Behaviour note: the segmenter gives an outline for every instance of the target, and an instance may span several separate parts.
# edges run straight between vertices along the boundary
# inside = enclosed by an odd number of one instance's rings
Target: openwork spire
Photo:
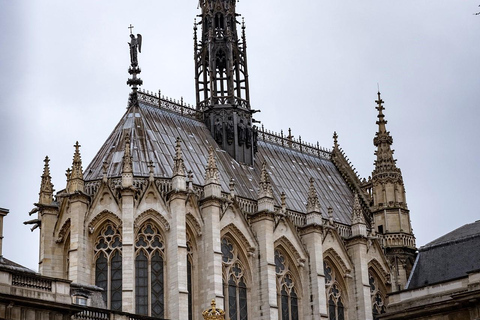
[[[352,218],[351,216],[352,221],[352,225],[355,224],[366,224],[359,198],[358,194],[356,192],[354,196],[354,201],[352,213]]]
[[[207,164],[206,169],[205,183],[208,184],[219,184],[220,182],[219,177],[219,173],[216,162],[214,148],[210,146],[209,151],[209,155]]]
[[[307,213],[316,212],[320,212],[320,206],[318,197],[314,184],[314,179],[310,177],[310,183],[308,196],[307,203]]]
[[[82,162],[80,152],[80,146],[78,142],[74,145],[75,149],[71,171],[69,172],[67,185],[70,193],[77,192],[77,191],[84,192],[84,184],[83,175]]]
[[[44,160],[44,168],[42,176],[40,191],[39,196],[39,204],[48,205],[52,203],[53,201],[53,191],[54,193],[53,185],[51,181],[49,162],[50,160],[47,155]]]
[[[378,147],[374,154],[378,157],[375,162],[375,169],[374,173],[388,173],[393,171],[398,172],[393,155],[394,151],[390,149],[393,142],[393,139],[390,134],[386,129],[387,122],[383,113],[384,109],[383,104],[384,102],[381,98],[380,92],[378,92],[378,98],[375,102],[377,103],[376,109],[378,110],[378,120],[376,123],[378,126],[378,131],[373,141],[375,146]]]
[[[267,167],[266,162],[263,162],[261,176],[259,192],[259,196],[258,197],[259,199],[264,198],[273,198],[273,192],[269,174],[267,170]]]

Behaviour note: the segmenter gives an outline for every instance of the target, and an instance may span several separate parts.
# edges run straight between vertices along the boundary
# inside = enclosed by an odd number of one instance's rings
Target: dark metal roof
[[[411,275],[407,289],[411,289],[431,284],[447,281],[466,276],[468,272],[480,269],[480,221],[465,225],[431,242],[425,246],[420,248],[414,268]]]
[[[107,177],[121,177],[122,161],[126,134],[130,134],[134,176],[139,177],[149,177],[148,162],[153,161],[155,178],[171,178],[175,151],[176,138],[180,137],[183,141],[182,148],[186,169],[194,172],[193,184],[203,185],[209,145],[216,149],[217,162],[223,191],[229,192],[228,184],[232,177],[235,181],[235,193],[241,197],[256,200],[262,163],[266,161],[271,179],[276,203],[280,205],[280,194],[285,191],[288,210],[305,212],[310,177],[314,178],[322,213],[326,215],[328,206],[334,209],[334,219],[339,222],[350,225],[353,195],[333,163],[325,155],[326,151],[318,149],[318,155],[313,155],[312,148],[302,151],[272,142],[259,134],[258,149],[253,167],[238,163],[219,147],[204,124],[193,117],[191,108],[189,115],[159,107],[155,104],[142,100],[138,109],[129,109],[123,117],[85,171],[85,181],[102,179],[102,165],[105,160],[108,164]]]

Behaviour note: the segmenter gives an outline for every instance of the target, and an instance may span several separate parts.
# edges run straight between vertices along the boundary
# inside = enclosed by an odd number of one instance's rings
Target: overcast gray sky
[[[419,247],[457,227],[479,219],[477,200],[480,194],[480,171],[478,162],[480,67],[479,17],[472,15],[477,9],[478,1],[438,0],[314,0],[240,0],[237,11],[246,18],[252,108],[263,110],[256,116],[269,130],[277,131],[291,129],[295,137],[330,148],[334,129],[339,133],[339,143],[361,175],[368,178],[373,169],[374,153],[373,138],[377,128],[375,102],[378,82],[385,102],[387,127],[394,139],[395,156],[403,173],[412,223]],[[37,200],[45,154],[50,156],[53,182],[57,191],[65,187],[65,170],[71,166],[75,140],[80,141],[84,169],[125,112],[129,90],[126,84],[129,61],[128,47],[130,22],[143,35],[144,43],[139,59],[145,89],[152,91],[160,90],[167,96],[194,104],[193,19],[199,12],[195,0],[100,1],[96,0],[0,0],[0,116],[2,133],[0,137],[0,206],[11,210],[5,221],[4,257],[37,270],[39,230],[32,232],[22,222],[32,218],[27,215]]]

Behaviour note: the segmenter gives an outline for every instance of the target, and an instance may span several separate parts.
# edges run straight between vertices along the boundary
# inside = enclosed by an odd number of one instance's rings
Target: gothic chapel
[[[200,0],[201,18],[194,25],[196,107],[142,90],[138,54],[141,48],[141,36],[131,35],[130,95],[126,112],[89,165],[83,170],[79,143],[75,144],[72,168],[67,171],[67,185],[54,195],[47,156],[37,205],[38,219],[30,221],[40,226],[40,273],[44,276],[66,279],[82,287],[88,305],[158,318],[185,320],[199,319],[213,298],[230,320],[311,320],[315,319],[346,320],[374,319],[388,307],[387,293],[404,289],[413,265],[416,248],[406,201],[402,175],[393,157],[392,138],[386,127],[383,102],[379,93],[376,102],[378,130],[373,141],[376,148],[375,168],[368,180],[359,177],[340,147],[335,132],[332,151],[295,139],[292,135],[276,134],[256,126],[250,102],[245,30],[245,25],[237,20],[236,0]]]

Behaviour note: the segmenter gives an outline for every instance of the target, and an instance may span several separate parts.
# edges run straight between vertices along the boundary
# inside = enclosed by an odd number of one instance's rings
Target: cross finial
[[[127,28],[130,29],[130,34],[133,34],[133,29],[134,27],[131,23],[130,26]]]

